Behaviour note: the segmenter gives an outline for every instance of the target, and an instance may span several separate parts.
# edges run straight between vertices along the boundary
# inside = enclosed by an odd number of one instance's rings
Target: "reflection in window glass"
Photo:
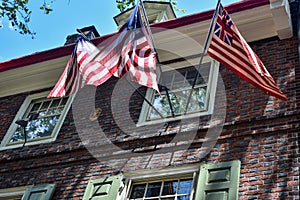
[[[134,184],[132,187],[130,196],[130,200],[151,200],[155,199],[160,200],[190,200],[193,183],[193,179],[191,178],[189,179],[180,179],[170,180],[155,182],[150,182],[139,184]]]
[[[156,182],[158,183],[149,183],[148,186],[146,194],[146,197],[152,197],[159,196],[161,188],[161,182]]]
[[[162,77],[165,84],[165,86],[168,90],[169,96],[171,103],[175,116],[182,115],[185,111],[188,102],[188,98],[191,92],[192,86],[195,78],[196,70],[193,66],[186,68],[164,72]],[[201,68],[198,74],[194,88],[192,92],[191,98],[188,105],[187,113],[193,113],[206,110],[208,105],[207,104],[208,99],[207,94],[209,76],[211,68],[209,64],[204,64]],[[172,115],[170,106],[167,95],[165,91],[161,89],[161,96],[157,93],[154,94],[152,102],[155,109],[161,113],[165,117],[171,117]],[[147,120],[152,120],[162,118],[160,116],[154,109],[150,108],[147,116]]]
[[[191,192],[191,188],[190,186],[192,185],[192,181],[191,179],[187,179],[185,180],[181,180],[180,183],[178,191],[178,194],[186,194]]]
[[[162,194],[165,195],[171,195],[175,194],[177,189],[178,182],[177,180],[175,181],[168,181],[164,182],[164,185]]]
[[[132,192],[130,198],[131,199],[141,198],[143,197],[145,192],[146,184],[140,184],[142,185],[137,185],[133,186]]]
[[[64,97],[60,98],[46,99],[47,98],[33,100],[29,106],[22,119],[23,119],[29,122],[25,128],[27,140],[32,140],[44,137],[51,136],[52,132],[54,129],[63,110],[68,98]],[[18,126],[16,130],[13,134],[10,140],[10,143],[24,141],[25,139],[24,131],[22,127]],[[34,114],[38,114],[38,118],[30,121],[28,119]]]

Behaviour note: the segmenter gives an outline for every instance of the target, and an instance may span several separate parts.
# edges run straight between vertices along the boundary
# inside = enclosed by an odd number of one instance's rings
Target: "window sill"
[[[51,137],[47,139],[42,138],[44,139],[38,139],[31,141],[27,141],[25,144],[25,146],[29,146],[34,145],[43,144],[52,142],[56,140],[56,138],[52,137]],[[23,147],[23,142],[17,142],[19,143],[9,144],[4,145],[6,146],[1,146],[0,149],[0,151],[10,149],[18,148]]]

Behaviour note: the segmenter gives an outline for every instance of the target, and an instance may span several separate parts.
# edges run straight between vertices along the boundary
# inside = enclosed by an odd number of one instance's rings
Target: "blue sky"
[[[0,19],[0,23],[3,27],[0,30],[1,41],[0,50],[0,62],[42,51],[58,47],[63,45],[68,34],[69,35],[75,33],[77,28],[82,28],[93,24],[101,35],[105,35],[116,31],[116,26],[113,17],[120,13],[116,6],[115,0],[111,1],[105,0],[89,0],[85,1],[79,0],[54,0],[53,6],[54,11],[48,15],[44,14],[39,8],[43,1],[39,0],[29,0],[30,8],[33,12],[31,17],[30,28],[37,33],[34,39],[31,39],[31,36],[21,35],[16,31],[10,29],[9,24],[5,19]],[[217,0],[213,1],[209,0],[195,1],[197,0],[178,0],[178,7],[187,9],[185,13],[176,13],[177,17],[212,9],[216,6]],[[224,0],[220,2],[225,5],[239,1],[237,0]]]

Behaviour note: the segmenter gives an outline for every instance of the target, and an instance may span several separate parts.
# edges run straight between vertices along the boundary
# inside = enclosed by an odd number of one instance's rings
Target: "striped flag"
[[[76,45],[72,54],[63,73],[58,81],[50,93],[47,97],[49,98],[54,97],[58,97],[67,96],[75,93],[80,89],[84,87],[84,85],[94,85],[96,86],[102,84],[112,76],[105,66],[104,66],[99,63],[93,61],[86,63],[87,58],[94,52],[100,52],[95,45],[88,41],[83,37],[79,35]]]
[[[217,13],[215,25],[212,30],[213,30],[212,38],[209,46],[207,52],[210,56],[221,63],[242,78],[256,87],[260,89],[267,94],[278,98],[283,100],[287,100],[286,96],[283,94],[277,86],[274,80],[262,62],[259,58],[247,43],[244,39],[226,11],[220,3],[216,11]]]
[[[81,37],[79,38],[76,46],[63,73],[55,86],[48,96],[48,98],[66,96],[75,93],[85,85],[93,85],[97,86],[108,80],[111,76],[115,76],[119,78],[124,77],[139,84],[157,90],[159,93],[156,74],[156,54],[150,42],[150,40],[140,16],[139,5],[140,1],[139,1],[125,24],[120,29],[117,34],[114,35],[107,40],[103,48],[100,50],[90,42]]]
[[[157,90],[159,93],[156,74],[156,54],[150,42],[149,36],[146,31],[145,27],[141,19],[139,8],[140,0],[128,19],[115,36],[111,37],[100,52],[92,54],[90,60],[97,62],[106,67],[114,76],[119,78],[124,77],[131,81],[137,82],[139,84]]]

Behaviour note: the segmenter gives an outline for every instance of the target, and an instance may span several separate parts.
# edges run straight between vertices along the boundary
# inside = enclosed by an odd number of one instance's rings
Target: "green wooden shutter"
[[[55,184],[46,184],[48,185],[35,186],[28,188],[25,192],[23,196],[22,200],[50,200],[52,196],[55,189]]]
[[[240,173],[240,161],[239,160],[235,161],[227,162],[215,164],[206,164],[201,166],[199,176],[197,187],[196,196],[195,200],[237,200],[238,198],[239,177]]]
[[[119,189],[121,185],[122,177],[120,176],[110,176],[112,177],[108,177],[94,180],[90,180],[88,183],[86,190],[84,194],[83,200],[115,200],[117,197]]]

